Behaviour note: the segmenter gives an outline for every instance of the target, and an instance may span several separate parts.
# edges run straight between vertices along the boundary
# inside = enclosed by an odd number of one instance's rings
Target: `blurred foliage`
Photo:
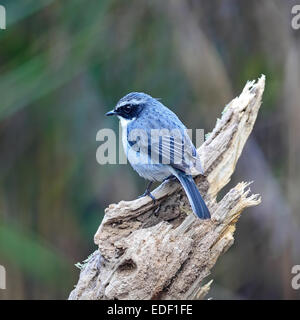
[[[7,290],[0,292],[0,298],[66,298],[77,280],[79,271],[73,265],[85,259],[95,248],[93,238],[107,205],[122,199],[132,199],[142,192],[145,182],[137,176],[129,166],[98,165],[95,157],[98,144],[95,133],[104,126],[118,131],[118,123],[104,117],[104,113],[112,108],[119,98],[131,91],[144,91],[159,99],[178,114],[190,128],[203,128],[209,132],[226,104],[242,89],[246,81],[255,79],[263,72],[267,77],[267,85],[262,109],[253,135],[263,152],[264,160],[274,179],[265,178],[278,185],[298,222],[299,199],[288,190],[298,190],[296,165],[299,158],[299,150],[293,148],[297,142],[295,115],[297,106],[287,97],[297,97],[297,77],[300,69],[296,66],[287,74],[287,63],[291,48],[299,46],[298,36],[290,29],[289,14],[293,1],[272,1],[263,4],[259,1],[243,2],[237,0],[189,1],[178,2],[105,0],[99,1],[69,0],[65,1],[51,0],[1,0],[7,11],[7,29],[0,33],[0,262],[7,270]],[[289,267],[293,260],[286,251],[286,247],[277,250],[276,255],[268,258],[272,230],[258,229],[259,220],[251,217],[252,211],[262,214],[271,209],[258,207],[247,213],[240,223],[237,244],[220,261],[213,276],[216,284],[212,292],[214,298],[280,298],[295,297],[289,288]],[[238,181],[246,179],[246,171],[242,165],[233,180]],[[268,191],[262,187],[256,191],[267,197]],[[290,87],[289,76],[294,79],[295,89]],[[277,275],[276,280],[270,278],[270,269]],[[241,258],[250,263],[237,263]]]
[[[0,227],[0,249],[2,254],[14,263],[16,263],[24,273],[33,274],[37,279],[39,281],[54,289],[61,285],[70,285],[70,281],[69,277],[66,277],[68,270],[67,262],[70,263],[66,258],[61,256],[56,250],[48,245],[44,244],[42,240],[37,238],[37,234],[23,234],[19,229],[4,225]]]

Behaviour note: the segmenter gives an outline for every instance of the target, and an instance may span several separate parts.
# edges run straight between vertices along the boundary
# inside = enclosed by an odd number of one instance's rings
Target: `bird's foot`
[[[144,196],[149,196],[152,200],[154,204],[156,203],[156,199],[149,190],[146,190],[143,194],[138,197],[139,198],[146,197]]]

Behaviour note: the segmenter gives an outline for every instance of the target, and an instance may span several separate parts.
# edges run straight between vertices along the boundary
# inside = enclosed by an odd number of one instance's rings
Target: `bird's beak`
[[[111,116],[116,115],[116,112],[113,110],[108,112],[104,115],[108,116]]]

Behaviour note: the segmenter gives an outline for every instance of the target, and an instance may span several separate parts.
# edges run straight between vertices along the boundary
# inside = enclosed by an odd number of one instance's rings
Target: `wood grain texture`
[[[261,104],[265,83],[265,76],[261,76],[257,81],[248,82],[240,95],[227,105],[211,134],[198,150],[204,166],[205,176],[195,175],[195,181],[212,215],[212,220],[199,220],[192,213],[184,192],[177,181],[165,181],[153,193],[157,200],[155,204],[147,197],[110,205],[105,211],[105,216],[93,239],[99,248],[86,261],[81,271],[79,281],[68,299],[196,299],[203,298],[209,290],[211,282],[205,284],[203,280],[209,275],[219,256],[225,252],[233,243],[236,222],[245,208],[259,204],[261,200],[259,195],[253,195],[248,187],[249,183],[241,182],[233,188],[217,203],[216,198],[220,190],[229,182],[244,146],[253,128]]]

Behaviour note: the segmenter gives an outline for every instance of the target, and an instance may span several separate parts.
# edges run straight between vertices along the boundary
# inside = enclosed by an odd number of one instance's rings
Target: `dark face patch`
[[[119,116],[124,117],[122,118],[130,120],[137,117],[141,111],[143,107],[143,105],[141,104],[129,104],[131,103],[124,105],[115,109],[115,113]]]

